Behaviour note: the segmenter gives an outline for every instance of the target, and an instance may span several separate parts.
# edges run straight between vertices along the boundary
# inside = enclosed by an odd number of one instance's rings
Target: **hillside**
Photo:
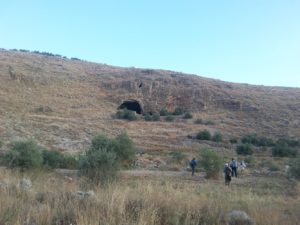
[[[125,129],[140,151],[168,151],[176,149],[196,149],[208,143],[201,143],[187,137],[203,129],[208,129],[213,132],[219,131],[223,134],[225,141],[220,148],[230,150],[226,145],[226,140],[232,137],[238,137],[244,134],[253,133],[274,138],[283,137],[300,138],[300,88],[271,87],[232,83],[186,74],[170,71],[117,67],[93,63],[75,59],[72,60],[56,56],[47,56],[34,53],[0,50],[0,140],[6,143],[17,138],[32,137],[49,148],[75,152],[84,150],[89,144],[92,137],[100,132],[114,136]],[[194,118],[189,120],[177,119],[173,122],[160,121],[156,122],[148,122],[142,119],[131,122],[112,118],[120,105],[132,102],[142,112],[157,112],[164,107],[171,111],[178,107],[184,108],[192,112]],[[197,118],[215,122],[214,126],[193,123]]]

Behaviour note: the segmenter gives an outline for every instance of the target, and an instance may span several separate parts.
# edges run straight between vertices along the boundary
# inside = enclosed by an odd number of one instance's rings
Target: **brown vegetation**
[[[245,210],[257,225],[294,225],[299,223],[299,200],[297,186],[292,182],[285,179],[281,181],[273,177],[265,178],[243,178],[242,182],[236,179],[230,188],[224,186],[223,181],[205,181],[199,182],[183,180],[174,180],[170,178],[163,177],[155,179],[153,178],[144,180],[127,177],[107,186],[95,186],[82,179],[68,178],[49,172],[32,172],[22,173],[0,169],[0,180],[7,182],[7,187],[2,187],[0,194],[0,224],[7,224],[84,224],[143,224],[147,225],[154,224],[166,225],[171,224],[202,224],[213,225],[224,224],[223,220],[226,213],[234,209]],[[17,184],[22,177],[28,177],[32,179],[33,187],[31,191],[22,191]],[[75,194],[79,190],[87,191],[93,190],[96,195],[82,198]],[[257,181],[261,185],[256,185]]]

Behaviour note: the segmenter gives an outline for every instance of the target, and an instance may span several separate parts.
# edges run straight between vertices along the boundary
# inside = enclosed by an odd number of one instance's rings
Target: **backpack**
[[[189,164],[191,168],[195,167],[196,166],[196,162],[193,160],[189,162],[191,163]]]
[[[232,171],[231,170],[229,167],[226,167],[224,171],[225,175],[227,176],[231,176]]]

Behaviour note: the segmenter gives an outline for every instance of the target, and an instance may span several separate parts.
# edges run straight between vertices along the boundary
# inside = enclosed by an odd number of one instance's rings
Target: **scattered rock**
[[[289,165],[285,165],[284,170],[285,173],[288,173],[290,169],[290,166]]]
[[[95,195],[94,191],[90,190],[91,191],[86,192],[86,197],[94,197]]]
[[[44,112],[42,113],[49,112],[53,112],[52,108],[48,106],[41,106],[37,108],[36,107],[36,112]]]
[[[64,176],[64,177],[68,182],[72,182],[73,180],[73,178],[68,176]]]
[[[32,183],[30,179],[27,179],[23,178],[20,182],[20,188],[25,191],[27,191],[31,189],[32,187]]]
[[[250,218],[246,212],[239,210],[234,210],[228,213],[227,214],[225,220],[226,220],[226,224],[231,225],[253,225],[254,223],[252,219]]]
[[[85,198],[94,197],[95,195],[94,191],[91,190],[87,192],[82,191],[78,191],[75,193],[74,194],[75,196],[81,199]]]

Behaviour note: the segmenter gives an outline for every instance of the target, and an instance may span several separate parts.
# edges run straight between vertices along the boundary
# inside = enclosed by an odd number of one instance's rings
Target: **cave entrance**
[[[127,100],[123,102],[118,108],[119,109],[125,109],[125,108],[129,110],[134,111],[138,114],[142,114],[142,111],[143,113],[142,107],[138,101],[134,100]]]

